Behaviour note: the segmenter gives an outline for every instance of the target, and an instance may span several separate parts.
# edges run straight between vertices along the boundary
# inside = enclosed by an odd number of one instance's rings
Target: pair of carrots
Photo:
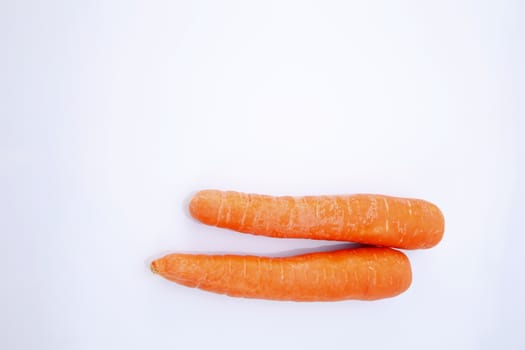
[[[187,286],[232,296],[278,300],[309,301],[332,301],[350,299],[371,300],[396,296],[408,289],[413,279],[409,260],[402,252],[388,248],[417,249],[434,247],[441,239],[444,232],[444,218],[438,207],[424,200],[365,194],[329,196],[277,197],[228,191],[206,190],[197,193],[190,202],[190,213],[196,219],[206,224],[252,234],[283,238],[303,238],[325,240],[347,241],[377,246],[307,254],[281,258],[272,258],[253,256],[227,255],[171,254],[152,262],[151,269],[167,279]]]

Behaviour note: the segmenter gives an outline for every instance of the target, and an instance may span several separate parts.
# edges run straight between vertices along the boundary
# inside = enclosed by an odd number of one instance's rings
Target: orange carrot
[[[206,190],[197,193],[190,202],[190,212],[193,217],[206,224],[231,229],[242,232],[281,238],[303,238],[325,240],[351,241],[360,243],[409,249],[430,248],[440,241],[444,232],[444,218],[438,207],[431,203],[421,200],[369,194],[293,197],[287,196],[277,197],[228,191]]]
[[[364,247],[337,251],[316,253],[280,258],[233,255],[212,255],[172,254],[151,262],[151,270],[167,279],[189,287],[194,287],[213,292],[238,297],[278,300],[309,301],[333,301],[349,299],[371,300],[396,296],[410,287],[412,276],[410,263],[406,255],[401,252],[387,248]]]

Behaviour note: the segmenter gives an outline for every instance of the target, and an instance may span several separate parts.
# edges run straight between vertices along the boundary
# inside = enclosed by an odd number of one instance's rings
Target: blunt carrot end
[[[217,225],[217,218],[219,217],[223,195],[221,191],[215,190],[202,190],[197,193],[191,200],[189,206],[189,210],[192,217],[199,221],[209,225]]]

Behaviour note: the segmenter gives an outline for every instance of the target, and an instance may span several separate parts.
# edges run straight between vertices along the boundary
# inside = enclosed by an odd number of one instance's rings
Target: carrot
[[[429,248],[437,244],[442,238],[444,231],[444,218],[438,207],[431,203],[421,200],[369,194],[293,197],[288,196],[274,197],[265,195],[249,194],[230,191],[205,190],[197,193],[190,202],[190,212],[193,217],[206,224],[253,234],[284,238],[306,238],[311,239],[349,241],[374,245],[408,249]]]
[[[278,300],[309,301],[333,301],[349,299],[371,300],[396,296],[410,287],[412,276],[410,263],[406,255],[401,252],[387,248],[365,247],[329,252],[314,253],[282,258],[273,258],[253,256],[224,255],[172,254],[151,262],[152,271],[170,280],[180,284],[230,296]]]

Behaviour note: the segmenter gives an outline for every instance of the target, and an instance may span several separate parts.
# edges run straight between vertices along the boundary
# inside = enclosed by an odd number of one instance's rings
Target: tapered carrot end
[[[215,225],[217,221],[218,214],[222,199],[222,192],[217,190],[204,190],[195,194],[191,200],[189,206],[189,210],[191,215],[197,220],[203,223],[210,225]]]
[[[155,274],[160,274],[160,264],[159,260],[153,260],[155,261],[151,262],[150,267],[151,271]]]

